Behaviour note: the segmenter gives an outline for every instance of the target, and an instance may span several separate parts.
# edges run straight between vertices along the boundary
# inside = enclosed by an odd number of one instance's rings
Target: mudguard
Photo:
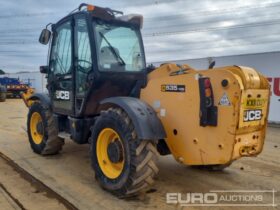
[[[31,95],[27,100],[28,101],[32,101],[30,102],[34,101],[39,100],[44,107],[49,107],[51,106],[51,102],[49,96],[47,94],[41,93],[35,93]]]
[[[139,139],[157,140],[166,138],[166,133],[161,122],[157,116],[156,113],[151,106],[144,102],[139,99],[130,97],[113,97],[102,100],[100,103],[101,107],[100,111],[101,110],[109,107],[116,106],[122,108],[126,112],[133,123],[135,127],[136,132]]]

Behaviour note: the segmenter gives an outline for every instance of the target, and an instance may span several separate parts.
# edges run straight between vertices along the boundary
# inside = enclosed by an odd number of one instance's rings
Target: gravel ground
[[[268,128],[264,150],[258,157],[250,158],[243,158],[235,162],[228,168],[221,172],[209,172],[178,164],[171,156],[160,157],[159,166],[160,172],[153,188],[148,193],[130,201],[118,199],[106,192],[102,190],[94,179],[94,173],[90,167],[89,152],[89,145],[77,145],[71,141],[67,141],[61,154],[55,156],[41,157],[33,153],[30,149],[26,133],[26,121],[27,109],[24,104],[20,99],[9,99],[5,102],[0,104],[0,114],[1,118],[0,129],[0,152],[14,161],[20,167],[28,172],[71,203],[78,209],[162,209],[215,209],[257,209],[254,206],[248,207],[229,207],[225,206],[213,207],[183,207],[178,204],[166,204],[166,197],[167,193],[199,193],[203,192],[206,193],[212,190],[264,190],[280,190],[280,166],[279,162],[280,158],[280,128]],[[34,191],[33,187],[27,183],[26,187],[8,180],[14,175],[16,181],[21,178],[16,174],[9,176],[4,174],[10,171],[9,167],[0,161],[0,183],[8,186],[9,192],[29,209],[62,209],[66,207],[58,203],[56,199],[50,198],[43,193],[39,193],[39,198],[33,197]],[[272,193],[268,192],[263,196],[266,201],[272,202]],[[279,204],[279,193],[275,192],[275,203]],[[0,192],[0,207],[4,202],[3,193]],[[279,205],[277,207],[259,207],[258,209],[278,209]],[[42,208],[35,208],[38,203],[46,205]],[[30,197],[26,195],[30,192]]]

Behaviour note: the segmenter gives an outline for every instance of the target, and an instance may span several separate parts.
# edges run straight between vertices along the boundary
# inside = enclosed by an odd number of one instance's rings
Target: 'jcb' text
[[[262,116],[262,111],[260,110],[245,110],[244,112],[244,116],[243,120],[244,122],[253,121],[260,120]]]
[[[70,95],[69,91],[56,91],[56,99],[66,100],[70,100]]]

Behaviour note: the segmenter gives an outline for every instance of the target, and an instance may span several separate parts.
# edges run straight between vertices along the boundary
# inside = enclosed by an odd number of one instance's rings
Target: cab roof
[[[55,24],[53,25],[58,25],[70,16],[72,16],[78,14],[86,14],[106,21],[119,20],[119,21],[133,23],[138,25],[141,29],[143,25],[143,16],[138,14],[133,14],[123,15],[123,12],[121,11],[114,10],[109,8],[105,8],[88,4],[83,3],[79,5],[79,7],[74,10],[69,14],[60,20]]]

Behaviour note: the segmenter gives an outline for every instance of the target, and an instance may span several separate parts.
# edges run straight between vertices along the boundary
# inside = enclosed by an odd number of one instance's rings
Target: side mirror
[[[49,66],[40,66],[40,73],[45,74],[47,74],[49,70]]]
[[[47,29],[45,29],[47,28],[43,29],[41,33],[39,38],[39,42],[42,44],[47,45],[49,41],[51,36],[51,32]]]

